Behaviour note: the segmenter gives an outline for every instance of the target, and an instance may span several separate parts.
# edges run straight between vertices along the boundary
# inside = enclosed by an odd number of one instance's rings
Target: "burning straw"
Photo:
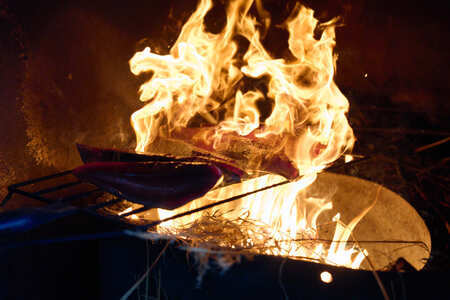
[[[367,252],[360,246],[366,246],[373,251],[377,270],[389,269],[399,253],[403,255],[412,255],[413,263],[416,268],[421,268],[423,263],[414,260],[429,257],[429,248],[426,237],[422,242],[420,235],[406,233],[396,234],[366,235],[373,231],[372,227],[364,228],[364,240],[356,239],[352,233],[358,222],[371,211],[371,216],[367,224],[371,224],[381,216],[390,215],[399,209],[410,217],[415,217],[407,213],[410,208],[401,206],[403,200],[390,191],[378,185],[341,175],[333,175],[329,173],[322,175],[320,180],[303,192],[307,193],[296,200],[308,204],[307,199],[319,192],[325,187],[327,191],[337,180],[343,186],[334,194],[339,199],[353,199],[360,196],[366,197],[359,199],[361,210],[354,210],[350,215],[358,214],[347,224],[343,223],[338,214],[329,222],[327,216],[315,225],[297,228],[292,231],[273,228],[259,218],[252,218],[250,210],[242,210],[239,203],[229,206],[230,202],[245,201],[242,194],[190,210],[186,207],[182,208],[183,212],[155,221],[156,211],[137,214],[132,219],[130,214],[128,220],[148,223],[141,228],[148,228],[158,224],[157,232],[135,233],[138,237],[146,239],[169,239],[179,241],[185,249],[195,254],[199,261],[206,263],[209,258],[215,258],[225,270],[232,263],[240,260],[240,256],[251,256],[257,254],[275,255],[335,265],[357,268],[363,259],[367,259]],[[123,202],[127,205],[120,205],[109,213],[121,214],[125,211],[130,211],[130,202]],[[254,206],[266,199],[253,190],[257,196],[253,201]],[[349,191],[359,190],[364,192],[350,193],[343,191],[345,185]],[[388,226],[396,226],[389,216]],[[347,164],[354,164],[361,160],[355,160]],[[373,211],[374,205],[382,201]],[[366,263],[365,269],[372,269]],[[270,203],[276,200],[268,198]],[[329,193],[325,198],[332,198]],[[341,205],[338,199],[337,206]],[[350,217],[346,212],[344,216]],[[387,221],[382,219],[382,224]],[[265,187],[270,190],[271,186]]]

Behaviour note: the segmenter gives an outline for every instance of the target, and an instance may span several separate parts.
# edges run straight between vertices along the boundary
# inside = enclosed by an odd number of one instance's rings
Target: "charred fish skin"
[[[108,192],[117,196],[133,202],[142,204],[150,208],[160,208],[172,210],[204,195],[216,185],[223,175],[222,170],[213,164],[197,162],[96,162],[86,164],[75,169],[72,173],[82,180],[91,183]]]
[[[235,183],[241,182],[242,177],[248,175],[243,170],[229,162],[221,159],[214,156],[198,155],[190,157],[179,157],[167,155],[153,155],[128,152],[115,149],[107,149],[89,146],[81,144],[76,144],[79,153],[82,161],[85,163],[102,162],[199,162],[210,163],[220,168],[224,176],[223,182],[225,185]]]
[[[134,153],[111,148],[103,148],[93,147],[81,144],[76,144],[81,159],[83,163],[100,162],[139,162],[158,161],[165,162],[176,161],[176,158],[171,156],[147,155],[146,154]]]

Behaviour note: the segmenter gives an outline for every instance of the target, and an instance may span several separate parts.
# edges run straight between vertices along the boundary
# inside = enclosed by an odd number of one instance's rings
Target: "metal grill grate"
[[[104,213],[99,213],[99,209],[106,208],[125,200],[115,196],[91,184],[82,182],[72,174],[72,170],[68,170],[61,172],[25,181],[8,186],[8,193],[0,205],[4,205],[11,199],[14,194],[18,194],[33,199],[46,203],[50,209],[53,204],[61,207],[74,208],[74,211],[83,211],[98,217],[105,218],[121,223],[132,224],[135,229],[145,230],[168,220],[177,218],[229,202],[234,201],[243,197],[290,182],[289,180],[229,198],[188,211],[177,214],[168,218],[157,221],[153,221],[140,219],[140,224],[133,224],[126,218],[131,215],[141,213],[152,208],[148,206],[142,206],[122,214]],[[100,203],[92,203],[97,197],[86,205],[75,205],[75,203],[92,196],[95,193],[111,195],[111,199]],[[326,170],[330,171],[334,169],[338,169],[343,166],[356,164],[370,159],[370,157],[364,157],[349,162],[345,162],[327,167]],[[25,188],[37,184],[39,185],[37,191],[27,191]],[[65,196],[54,198],[47,196],[58,192]],[[77,192],[70,192],[70,190],[82,186]],[[59,181],[52,183],[53,179],[59,179]]]
[[[63,207],[72,208],[76,211],[82,211],[98,217],[105,218],[121,223],[132,224],[125,217],[146,211],[151,207],[144,206],[120,215],[114,214],[99,213],[99,209],[110,207],[125,200],[121,198],[113,196],[109,200],[99,203],[95,203],[96,199],[107,192],[91,184],[80,181],[76,177],[72,175],[72,170],[65,171],[33,179],[13,184],[8,187],[8,193],[3,200],[0,205],[3,206],[12,199],[15,194],[19,195],[45,203],[49,208],[56,207]],[[55,197],[54,194],[63,195]],[[33,187],[36,190],[30,191]],[[139,226],[146,225],[141,223]],[[84,200],[86,203],[82,203]]]

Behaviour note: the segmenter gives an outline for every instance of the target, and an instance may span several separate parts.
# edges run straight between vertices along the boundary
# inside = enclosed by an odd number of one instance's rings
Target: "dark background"
[[[74,146],[76,142],[96,145],[132,149],[134,145],[134,134],[129,123],[130,114],[141,106],[136,90],[145,78],[137,78],[129,72],[128,61],[136,51],[148,45],[163,53],[173,44],[181,27],[195,8],[197,1],[50,1],[0,0],[0,199],[4,196],[8,184],[70,168],[80,163]],[[337,42],[336,51],[339,56],[335,81],[348,98],[351,106],[349,117],[358,140],[354,152],[375,158],[366,164],[341,171],[379,182],[398,192],[414,205],[430,227],[434,248],[432,268],[439,267],[448,268],[448,220],[449,216],[448,165],[448,143],[419,153],[413,153],[417,148],[450,136],[450,65],[449,4],[426,1],[304,1],[316,11],[316,17],[323,22],[340,15],[343,26],[337,28]],[[274,24],[280,23],[294,7],[294,1],[269,1],[263,1],[272,15]],[[279,29],[273,29],[267,34],[264,44],[276,55],[281,55],[286,45],[286,33]],[[209,20],[211,28],[221,28],[220,7],[212,13]],[[20,274],[25,266],[43,257],[38,255],[18,267],[13,264],[7,267]],[[10,201],[6,209],[36,204],[32,202]],[[87,264],[76,263],[80,272],[99,261],[95,259]],[[45,274],[54,280],[63,269]],[[76,261],[79,252],[71,251],[71,257]],[[76,282],[80,276],[73,275],[72,280]],[[38,271],[29,273],[36,277]]]

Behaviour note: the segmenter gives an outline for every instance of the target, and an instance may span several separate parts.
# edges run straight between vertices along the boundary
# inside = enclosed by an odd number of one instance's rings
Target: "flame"
[[[258,166],[261,160],[280,155],[287,157],[297,168],[301,177],[289,184],[249,196],[237,202],[220,207],[223,211],[231,210],[226,218],[237,218],[246,212],[248,218],[264,224],[267,230],[279,247],[274,250],[265,250],[267,254],[316,258],[326,257],[326,262],[357,268],[364,257],[364,253],[353,248],[347,249],[344,243],[318,244],[312,249],[290,242],[300,237],[317,238],[317,218],[324,211],[332,208],[331,200],[302,197],[302,191],[314,182],[317,173],[337,159],[354,145],[354,136],[346,117],[349,103],[333,81],[337,56],[332,53],[335,43],[335,19],[320,25],[313,15],[313,10],[298,5],[289,19],[282,25],[289,33],[288,46],[292,57],[288,59],[274,57],[265,49],[261,40],[261,32],[265,32],[271,24],[269,13],[264,9],[261,1],[245,0],[231,0],[226,10],[226,24],[220,33],[212,33],[205,30],[204,18],[213,6],[211,0],[201,0],[196,10],[184,25],[177,40],[167,55],[155,53],[148,47],[134,55],[129,62],[132,73],[138,75],[144,72],[152,72],[151,78],[140,87],[140,100],[147,103],[131,116],[131,122],[136,134],[137,142],[136,151],[143,152],[151,150],[152,143],[159,137],[168,138],[177,137],[194,123],[199,125],[195,134],[189,137],[190,142],[203,145],[216,152],[225,153],[233,146],[233,136],[242,137],[266,146],[264,155],[251,157],[243,167]],[[215,190],[183,207],[173,211],[158,210],[160,218],[165,217],[215,201],[285,180],[279,175],[264,175],[238,184]],[[199,213],[161,224],[160,229],[174,232],[201,217]],[[265,90],[244,86],[241,82],[246,78],[259,79],[268,78]],[[349,238],[351,230],[337,221],[335,239]],[[273,104],[270,112],[264,118],[258,103],[266,101]],[[240,55],[238,50],[242,48],[235,36],[243,37],[249,43],[244,55]],[[263,26],[250,13],[253,6],[262,19]],[[316,39],[314,32],[317,28],[322,34]],[[258,239],[256,235],[250,238]]]
[[[131,206],[117,213],[117,215],[120,215],[118,216],[131,212],[133,210],[133,206]],[[130,215],[126,217],[129,218],[133,220],[139,220],[139,217],[137,215],[133,214]]]

